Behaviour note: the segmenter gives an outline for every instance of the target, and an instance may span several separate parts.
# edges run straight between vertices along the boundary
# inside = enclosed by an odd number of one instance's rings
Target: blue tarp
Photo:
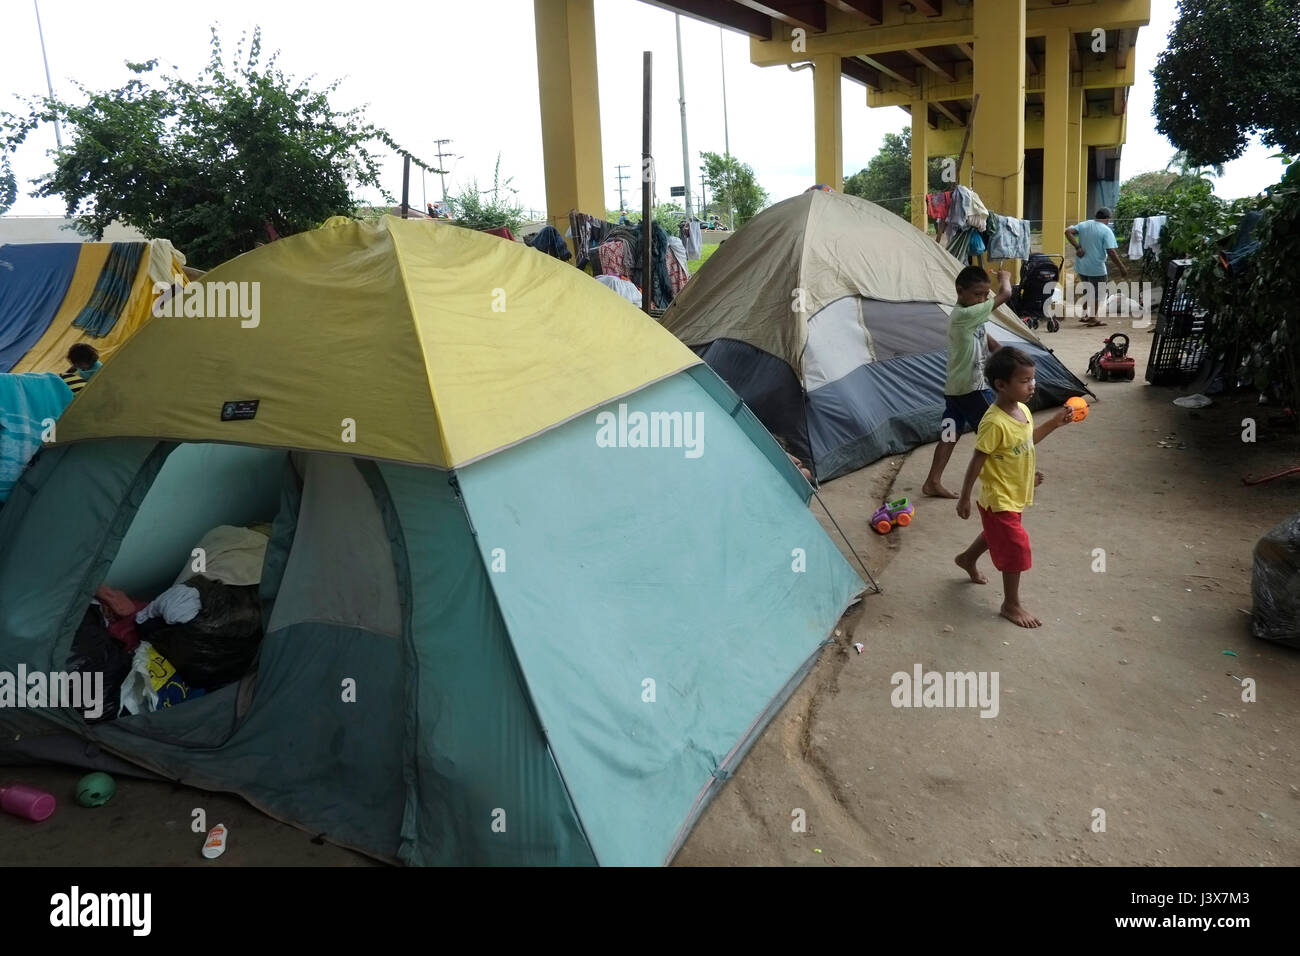
[[[0,372],[9,372],[22,357],[44,334],[58,310],[74,275],[81,249],[81,243],[41,243],[37,244],[9,244],[0,246]]]

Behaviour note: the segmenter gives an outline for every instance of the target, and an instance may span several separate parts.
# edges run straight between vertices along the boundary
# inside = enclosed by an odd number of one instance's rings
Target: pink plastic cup
[[[7,787],[0,788],[0,808],[9,813],[39,823],[50,817],[56,809],[56,800],[54,796],[46,792],[21,784],[15,784]]]

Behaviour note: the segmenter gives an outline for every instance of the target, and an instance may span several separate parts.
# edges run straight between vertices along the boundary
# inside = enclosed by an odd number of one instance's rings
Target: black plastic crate
[[[1197,306],[1193,298],[1185,291],[1184,273],[1191,260],[1176,260],[1170,263],[1164,291],[1157,315],[1157,325],[1151,347],[1145,378],[1150,384],[1164,386],[1184,386],[1193,379],[1206,354],[1206,335],[1209,319],[1208,313]]]

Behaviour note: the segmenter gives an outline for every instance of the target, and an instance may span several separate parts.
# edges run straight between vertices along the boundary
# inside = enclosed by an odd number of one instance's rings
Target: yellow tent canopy
[[[212,270],[170,302],[170,312],[149,322],[107,362],[57,424],[59,443],[107,437],[140,437],[223,442],[321,451],[452,468],[490,454],[700,361],[688,348],[617,295],[582,272],[519,244],[441,223],[385,217],[377,223],[332,220],[320,229],[290,237],[244,254]]]

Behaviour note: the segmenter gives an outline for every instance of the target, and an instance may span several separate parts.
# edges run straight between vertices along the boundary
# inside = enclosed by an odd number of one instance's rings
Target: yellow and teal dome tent
[[[683,344],[591,277],[523,246],[447,225],[387,218],[376,224],[334,223],[248,253],[211,271],[122,346],[58,421],[57,441],[37,455],[0,515],[0,669],[63,670],[94,591],[104,583],[146,600],[185,575],[200,540],[214,527],[271,524],[256,588],[265,631],[253,669],[240,679],[168,708],[93,723],[74,708],[0,709],[0,756],[68,758],[109,769],[124,762],[205,789],[236,792],[271,815],[382,858],[414,864],[655,864],[670,860],[700,812],[807,670],[863,584],[805,506],[812,490],[748,409]]]

